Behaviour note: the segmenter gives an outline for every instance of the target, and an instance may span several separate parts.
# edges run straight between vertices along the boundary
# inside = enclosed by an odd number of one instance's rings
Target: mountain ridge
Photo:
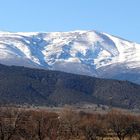
[[[93,31],[82,31],[60,32],[50,32],[46,33],[32,32],[27,33],[25,32],[12,33],[8,32],[0,32],[0,63],[8,65],[13,65],[30,67],[39,68],[62,71],[72,73],[85,75],[94,76],[101,78],[109,78],[121,80],[128,80],[140,84],[140,77],[139,79],[140,73],[140,44],[122,39],[105,33],[92,30]],[[131,75],[135,75],[135,78],[131,77]]]
[[[100,104],[107,105],[115,107],[119,107],[132,109],[137,108],[139,109],[140,103],[140,86],[130,82],[126,81],[122,81],[107,79],[102,79],[93,77],[74,74],[56,71],[47,70],[30,68],[15,66],[8,66],[0,64],[0,104],[13,104],[24,105],[29,104],[27,105],[48,106],[62,106],[66,104],[68,105],[83,104]]]

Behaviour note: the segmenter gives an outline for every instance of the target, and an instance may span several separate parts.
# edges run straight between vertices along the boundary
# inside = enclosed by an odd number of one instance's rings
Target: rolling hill
[[[105,79],[101,79],[88,76],[78,75],[67,73],[56,71],[38,69],[34,69],[16,66],[10,66],[0,65],[0,104],[18,104],[25,105],[23,104],[35,105],[39,105],[58,106],[66,104],[72,105],[77,103],[82,104],[87,104],[89,103],[110,105],[114,106],[128,108],[139,108],[140,104],[140,86],[127,81],[109,80]]]

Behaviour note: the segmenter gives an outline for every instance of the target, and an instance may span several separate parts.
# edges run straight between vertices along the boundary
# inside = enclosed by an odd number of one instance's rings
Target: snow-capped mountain
[[[140,84],[140,44],[139,44],[122,39],[105,33],[101,33],[96,31],[74,31],[72,32],[63,32],[41,33],[36,32],[30,33],[22,33],[20,32],[16,33],[4,32],[0,32],[0,62],[1,64],[22,66],[47,69],[58,70],[73,73],[93,76],[107,78],[119,79],[132,81]]]

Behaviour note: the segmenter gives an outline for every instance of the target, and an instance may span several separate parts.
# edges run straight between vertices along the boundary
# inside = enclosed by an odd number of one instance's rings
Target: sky
[[[0,31],[23,32],[52,32],[63,31],[84,30],[95,30],[108,33],[117,36],[133,41],[140,43],[140,0],[0,0]]]

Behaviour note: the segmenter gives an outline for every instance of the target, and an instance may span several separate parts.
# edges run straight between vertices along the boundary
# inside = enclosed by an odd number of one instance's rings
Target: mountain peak
[[[107,78],[112,78],[125,80],[129,80],[133,82],[140,83],[139,74],[140,76],[140,44],[125,40],[108,34],[95,31],[94,30],[88,31],[76,30],[78,31],[64,32],[50,32],[46,33],[32,32],[20,32],[16,33],[4,32],[0,32],[0,63],[8,65],[13,65],[40,68],[58,70],[73,73],[93,76]]]

